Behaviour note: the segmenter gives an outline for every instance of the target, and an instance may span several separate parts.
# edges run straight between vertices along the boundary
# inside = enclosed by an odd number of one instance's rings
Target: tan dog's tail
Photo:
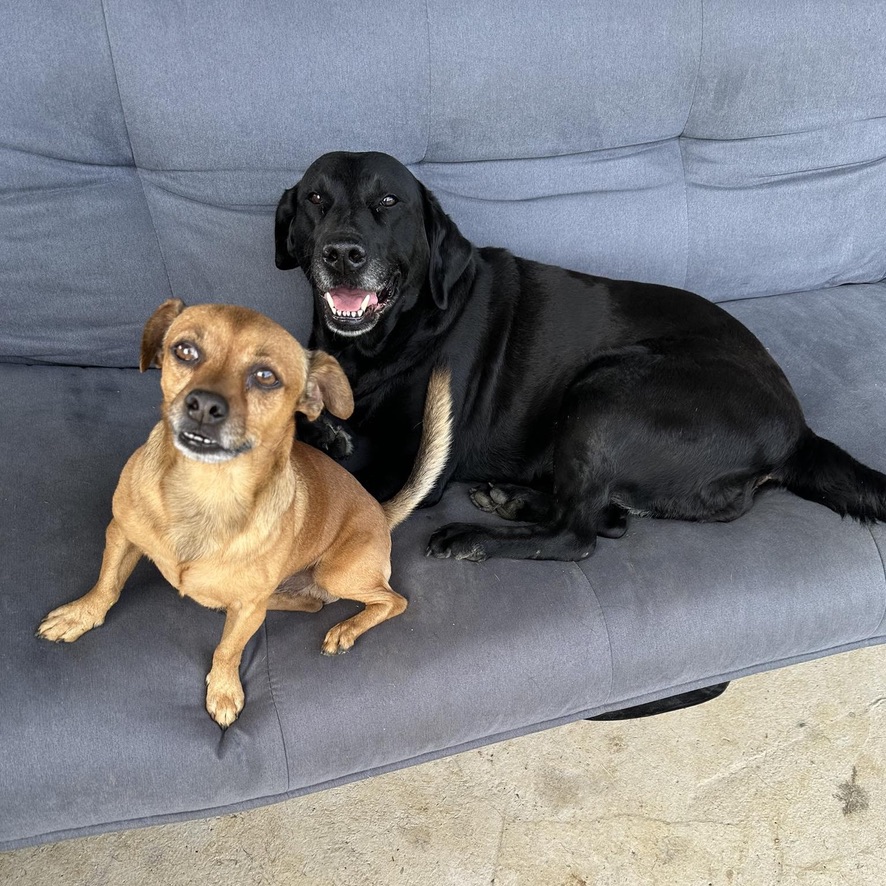
[[[451,443],[452,421],[451,374],[447,368],[433,370],[429,381],[424,409],[422,434],[419,450],[408,480],[399,492],[382,506],[391,529],[405,520],[433,488],[446,465]]]

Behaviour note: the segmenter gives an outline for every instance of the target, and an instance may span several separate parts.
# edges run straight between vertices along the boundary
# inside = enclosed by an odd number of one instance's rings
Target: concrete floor
[[[322,886],[481,886],[684,886],[770,886],[776,884],[878,886],[886,882],[886,689],[886,648],[872,648],[746,679],[733,684],[721,698],[697,708],[638,721],[578,723],[251,812],[202,821],[111,834],[0,854],[0,883],[4,886],[88,886],[307,884]]]

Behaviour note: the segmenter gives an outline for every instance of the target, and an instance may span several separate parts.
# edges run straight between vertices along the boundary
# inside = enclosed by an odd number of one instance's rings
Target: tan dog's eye
[[[259,386],[266,389],[270,389],[279,386],[280,382],[276,374],[272,371],[268,369],[258,369],[253,374],[253,378]]]
[[[180,342],[173,346],[172,351],[175,357],[180,361],[184,363],[193,363],[200,359],[200,353],[196,346],[189,342]]]

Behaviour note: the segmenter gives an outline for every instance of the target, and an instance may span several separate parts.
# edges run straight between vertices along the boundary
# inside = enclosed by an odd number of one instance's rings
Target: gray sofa
[[[393,583],[411,602],[406,614],[369,632],[346,657],[321,658],[320,639],[351,605],[340,601],[316,615],[272,613],[244,654],[245,712],[222,732],[203,710],[203,681],[224,617],[178,597],[149,563],[141,563],[104,625],[70,646],[38,642],[33,631],[47,610],[89,589],[98,572],[112,492],[123,463],[158,418],[158,373],[138,374],[138,344],[143,321],[164,298],[241,303],[263,310],[306,340],[311,306],[303,277],[274,268],[273,217],[277,199],[315,157],[329,149],[384,150],[406,162],[472,240],[593,273],[684,286],[718,301],[753,329],[788,372],[813,427],[873,466],[886,470],[886,5],[875,0],[838,4],[785,0],[417,2],[413,0],[171,4],[158,0],[35,0],[6,6],[0,48],[6,77],[0,93],[0,504],[0,848],[243,809],[581,718],[610,712],[886,639],[885,527],[864,527],[781,491],[762,492],[752,513],[729,525],[636,520],[622,541],[605,541],[585,563],[436,561],[423,557],[427,535],[445,521],[480,517],[458,486],[395,532]]]

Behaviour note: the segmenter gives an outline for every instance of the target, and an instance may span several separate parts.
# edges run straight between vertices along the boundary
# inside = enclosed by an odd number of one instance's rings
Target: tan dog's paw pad
[[[224,729],[230,726],[237,718],[244,706],[245,700],[245,695],[239,680],[233,681],[222,678],[216,677],[210,672],[207,679],[206,709],[215,722]]]
[[[343,622],[334,626],[328,631],[321,647],[322,654],[329,656],[345,653],[352,648],[358,635],[347,622]]]
[[[73,642],[88,631],[103,624],[105,616],[97,614],[86,605],[76,601],[57,608],[48,614],[41,623],[37,631],[37,636],[44,639],[55,642]]]

